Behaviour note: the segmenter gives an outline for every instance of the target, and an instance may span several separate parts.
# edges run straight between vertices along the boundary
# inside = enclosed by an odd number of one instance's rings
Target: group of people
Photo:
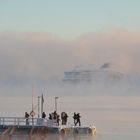
[[[49,120],[53,120],[55,124],[56,122],[58,126],[60,121],[60,116],[58,115],[56,111],[54,111],[54,112],[49,114]]]
[[[60,119],[59,115],[55,112],[57,111],[52,112],[54,113],[49,114],[49,119],[54,121],[55,122],[59,125]],[[78,123],[80,127],[81,125],[80,117],[81,119],[80,113],[75,113],[74,111],[74,117],[73,115],[74,123],[75,127]],[[68,116],[66,112],[62,112],[61,115],[61,119],[62,125],[66,125],[67,124],[67,120],[69,116]]]
[[[55,110],[54,112],[49,114],[49,118],[47,119],[52,120],[54,120],[52,121],[58,125],[60,124],[60,117]],[[74,111],[74,117],[73,115],[74,123],[75,127],[78,123],[80,127],[81,125],[80,117],[81,119],[80,113],[75,113]],[[62,125],[66,125],[67,123],[68,116],[66,112],[62,112],[61,115],[61,119]],[[30,115],[26,112],[25,113],[26,125],[30,125],[29,124],[28,118],[30,117],[31,113],[30,114]],[[44,111],[42,114],[42,118],[45,119],[46,117],[46,115]]]

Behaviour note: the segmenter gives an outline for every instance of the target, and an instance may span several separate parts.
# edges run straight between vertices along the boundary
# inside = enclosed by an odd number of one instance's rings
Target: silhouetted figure
[[[65,126],[67,124],[67,120],[68,116],[66,112],[64,118]]]
[[[44,111],[42,114],[42,118],[45,119],[46,117],[46,115]]]
[[[26,111],[25,113],[26,123],[26,125],[29,125],[29,120],[28,122],[29,115]]]
[[[60,118],[59,114],[58,116],[57,114],[57,123],[59,127]]]
[[[52,120],[52,114],[49,114],[49,120]]]
[[[67,124],[67,120],[68,116],[66,112],[62,112],[61,115],[62,125],[66,125]]]
[[[76,117],[76,121],[75,126],[79,123],[79,126],[81,126],[80,116],[81,118],[80,113],[77,113]]]
[[[55,110],[53,114],[54,115],[53,118],[55,121],[57,118],[57,112]]]
[[[76,123],[77,115],[74,111],[74,117],[73,115],[74,122],[75,127],[76,125]]]
[[[62,112],[61,115],[62,125],[66,124],[65,123],[64,120],[65,112]]]

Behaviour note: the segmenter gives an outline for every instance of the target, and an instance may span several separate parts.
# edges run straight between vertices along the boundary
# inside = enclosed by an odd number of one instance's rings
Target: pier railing
[[[0,117],[0,125],[7,126],[25,126],[26,125],[31,126],[35,125],[36,126],[47,126],[45,125],[49,126],[56,125],[55,122],[54,124],[52,120],[51,120],[39,118],[28,118],[28,119],[21,117]]]

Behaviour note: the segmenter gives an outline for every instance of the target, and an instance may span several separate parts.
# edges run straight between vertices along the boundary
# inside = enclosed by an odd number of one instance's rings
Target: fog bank
[[[123,80],[124,86],[122,86],[121,82],[116,86],[108,85],[105,79],[101,82],[96,83],[97,80],[93,82],[92,86],[88,87],[85,85],[80,85],[76,90],[78,94],[82,92],[78,90],[85,89],[81,91],[91,94],[92,93],[103,93],[101,88],[107,90],[105,93],[115,93],[122,90],[123,94],[132,90],[136,88],[136,94],[139,89],[137,85],[139,85],[140,66],[139,62],[140,42],[140,32],[131,32],[123,30],[118,29],[114,29],[107,32],[95,33],[90,33],[82,35],[74,40],[68,41],[69,40],[64,40],[50,33],[44,32],[26,32],[18,33],[0,32],[0,37],[0,90],[2,94],[22,94],[29,93],[33,83],[41,90],[44,88],[51,91],[61,91],[57,94],[63,93],[68,94],[73,94],[72,92],[65,93],[70,90],[72,86],[67,91],[61,83],[64,76],[64,71],[71,70],[77,66],[81,66],[88,70],[99,69],[102,64],[107,63],[111,63],[111,69],[116,72],[119,72],[125,75],[129,75],[131,80]],[[52,88],[56,85],[56,90]],[[112,86],[114,90],[109,90]],[[133,88],[129,87],[133,84]]]

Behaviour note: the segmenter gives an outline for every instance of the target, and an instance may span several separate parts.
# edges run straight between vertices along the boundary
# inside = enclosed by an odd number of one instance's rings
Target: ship
[[[68,83],[90,83],[100,81],[107,80],[112,82],[113,81],[117,81],[123,78],[124,75],[122,73],[114,71],[110,69],[110,63],[105,63],[102,65],[97,69],[92,69],[94,70],[88,69],[84,69],[80,67],[77,66],[73,69],[68,71],[64,71],[64,78],[62,80],[63,82]]]

